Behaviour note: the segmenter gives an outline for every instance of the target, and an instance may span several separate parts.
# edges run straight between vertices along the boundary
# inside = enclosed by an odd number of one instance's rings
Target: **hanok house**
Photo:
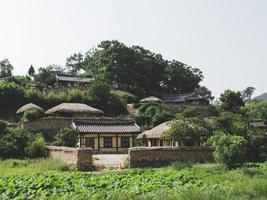
[[[166,136],[166,132],[170,129],[170,121],[162,123],[161,124],[157,126],[138,135],[137,140],[140,140],[142,144],[142,146],[146,146],[150,147],[157,146],[199,146],[199,140],[190,138],[183,138],[179,140],[175,141],[170,138]]]
[[[129,147],[133,147],[137,136],[141,132],[140,128],[134,121],[128,120],[123,120],[100,119],[96,120],[75,120],[72,125],[74,129],[78,131],[79,135],[78,143],[80,147],[87,147],[91,148],[96,151],[103,152],[121,152],[126,153]]]
[[[50,109],[45,112],[46,115],[50,115],[58,117],[76,117],[81,118],[90,117],[94,117],[99,116],[104,114],[104,112],[100,110],[89,106],[85,104],[79,103],[62,103]]]
[[[74,87],[87,86],[95,80],[94,78],[88,78],[75,76],[67,74],[57,73],[56,76],[57,84],[58,82],[59,86],[70,87]]]

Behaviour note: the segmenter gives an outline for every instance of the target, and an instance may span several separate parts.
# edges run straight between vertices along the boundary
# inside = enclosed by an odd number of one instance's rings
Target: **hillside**
[[[267,100],[267,93],[264,93],[260,95],[254,98],[254,99],[259,100]]]

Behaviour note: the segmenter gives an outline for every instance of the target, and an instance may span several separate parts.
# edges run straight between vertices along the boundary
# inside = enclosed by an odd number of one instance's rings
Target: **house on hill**
[[[140,100],[140,103],[144,103],[153,102],[162,103],[171,111],[176,112],[179,108],[193,107],[200,111],[202,113],[206,115],[208,115],[212,113],[211,109],[209,105],[209,101],[199,95],[198,92],[191,92],[191,93],[171,94],[162,94],[160,98],[158,97],[151,96]]]
[[[149,130],[147,130],[142,133],[138,135],[137,140],[140,140],[142,144],[142,146],[152,147],[155,146],[199,146],[200,144],[199,140],[190,138],[182,138],[176,141],[172,140],[171,138],[167,137],[165,133],[170,129],[170,121],[162,123],[161,124]]]
[[[104,152],[122,152],[126,153],[130,147],[134,147],[134,142],[137,136],[141,132],[140,128],[134,121],[128,120],[123,120],[101,119],[96,120],[74,120],[72,126],[76,130],[78,131],[79,135],[78,143],[81,148],[86,147],[91,148],[95,151]]]
[[[88,78],[76,76],[66,74],[58,73],[56,75],[57,84],[58,82],[59,86],[68,87],[81,87],[90,85],[95,79],[93,78]]]

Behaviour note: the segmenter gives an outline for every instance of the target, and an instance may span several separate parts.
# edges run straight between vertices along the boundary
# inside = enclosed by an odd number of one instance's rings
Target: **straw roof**
[[[149,96],[149,97],[144,98],[140,100],[141,103],[154,102],[161,102],[163,101],[159,98],[153,96]]]
[[[18,114],[21,113],[25,112],[29,110],[35,110],[39,112],[44,112],[44,110],[40,107],[32,103],[28,103],[30,104],[27,104],[18,109],[16,113]]]
[[[137,139],[150,138],[162,138],[164,137],[164,133],[170,129],[170,121],[169,121],[162,123],[159,125],[149,130],[145,131],[142,133],[138,135]]]
[[[64,113],[75,113],[90,114],[99,115],[104,114],[104,112],[100,110],[89,106],[85,104],[77,103],[63,103],[50,109],[45,112],[45,114],[49,114]]]

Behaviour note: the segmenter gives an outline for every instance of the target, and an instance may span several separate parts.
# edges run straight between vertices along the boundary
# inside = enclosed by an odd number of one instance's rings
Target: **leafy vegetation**
[[[136,169],[123,172],[99,174],[77,173],[45,173],[14,176],[4,176],[0,177],[0,190],[3,198],[52,199],[147,199],[161,199],[164,195],[164,199],[246,199],[264,199],[267,194],[266,188],[267,184],[267,166],[265,162],[264,164],[250,164],[234,170],[228,170],[217,164],[208,164],[181,166],[180,164],[165,168],[159,169],[143,169],[145,170]]]
[[[77,138],[78,134],[77,131],[74,130],[70,128],[65,127],[65,128],[60,129],[57,134],[55,138],[55,140],[53,144],[59,146],[75,147],[77,143]]]

